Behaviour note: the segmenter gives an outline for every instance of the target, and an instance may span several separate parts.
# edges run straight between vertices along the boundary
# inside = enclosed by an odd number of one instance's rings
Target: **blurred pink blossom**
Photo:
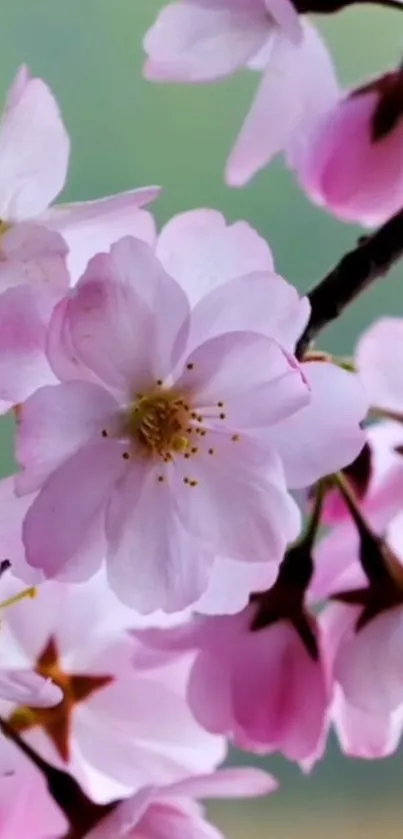
[[[310,141],[292,157],[292,165],[296,168],[300,184],[315,202],[343,220],[357,222],[369,227],[381,224],[401,209],[403,198],[403,112],[402,108],[403,72],[400,67],[396,72],[390,72],[348,93],[330,108],[311,135]]]
[[[223,769],[210,775],[187,778],[180,782],[161,788],[145,788],[132,798],[121,803],[92,830],[86,835],[85,839],[135,839],[140,836],[144,839],[200,839],[221,839],[221,833],[204,819],[204,811],[197,802],[201,798],[219,798],[229,799],[243,797],[258,797],[266,795],[274,791],[278,785],[272,776],[260,770],[251,768],[237,769]]]
[[[166,5],[146,35],[144,45],[148,57],[144,69],[144,77],[157,82],[204,83],[227,77],[244,67],[262,72],[262,79],[254,101],[227,164],[226,181],[235,187],[244,185],[279,152],[305,143],[317,122],[338,98],[338,87],[330,56],[320,36],[309,23],[300,20],[292,3],[286,0],[184,0]]]
[[[60,583],[42,583],[35,599],[22,602],[7,610],[0,635],[0,663],[2,668],[35,670],[38,676],[51,678],[63,700],[53,708],[41,708],[32,693],[9,694],[6,702],[1,700],[1,714],[18,733],[49,763],[72,773],[93,800],[103,802],[126,796],[149,784],[168,784],[190,774],[213,770],[226,754],[224,740],[203,730],[193,718],[186,702],[189,663],[170,656],[151,671],[133,666],[133,656],[141,656],[141,642],[130,638],[126,630],[135,624],[135,617],[114,598],[103,578],[98,577],[84,586],[71,586]],[[9,761],[11,745],[6,740],[0,740],[2,763]],[[1,582],[4,591],[13,593],[17,584],[10,578]]]

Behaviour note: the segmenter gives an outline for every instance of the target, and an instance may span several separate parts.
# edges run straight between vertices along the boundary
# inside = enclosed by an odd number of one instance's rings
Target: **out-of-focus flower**
[[[48,762],[73,774],[90,797],[100,802],[126,796],[146,785],[171,783],[191,773],[213,770],[226,753],[223,739],[205,732],[193,718],[186,702],[189,662],[162,659],[152,672],[133,666],[133,655],[141,656],[141,642],[128,638],[127,629],[133,625],[133,613],[125,609],[111,594],[103,578],[97,578],[84,586],[72,586],[56,583],[43,583],[35,599],[22,602],[7,610],[0,636],[0,668],[32,669],[37,677],[50,678],[60,691],[62,700],[55,707],[39,708],[30,694],[20,694],[17,706],[11,693],[1,704],[1,713],[13,728]],[[4,579],[4,587],[13,593],[15,581]],[[6,748],[8,762],[11,745],[5,740],[0,749]]]
[[[140,836],[144,839],[211,839],[221,839],[221,833],[204,819],[204,811],[197,801],[202,798],[223,798],[258,797],[266,795],[274,791],[278,785],[272,776],[260,770],[248,768],[222,770],[213,774],[185,779],[181,782],[162,788],[145,788],[132,798],[123,802],[101,820],[97,826],[86,835],[85,839],[135,839]]]
[[[310,136],[310,141],[291,155],[291,164],[296,168],[300,184],[314,201],[342,219],[361,223],[364,227],[381,224],[402,208],[403,197],[403,70],[399,68],[355,89],[333,104]]]
[[[306,762],[315,754],[327,731],[327,715],[331,698],[331,692],[322,655],[320,631],[314,616],[304,609],[302,599],[297,602],[294,590],[275,585],[271,591],[255,596],[249,606],[237,615],[196,619],[180,627],[166,630],[145,630],[140,636],[153,654],[174,652],[193,653],[194,660],[189,683],[188,698],[191,709],[202,725],[209,731],[224,734],[239,748],[263,754],[279,751],[290,760]]]
[[[200,83],[213,81],[231,75],[245,66],[262,72],[262,79],[253,104],[227,164],[226,179],[232,186],[242,186],[276,154],[292,145],[303,143],[325,111],[337,100],[338,88],[330,56],[317,31],[305,21],[301,21],[292,3],[287,0],[234,0],[184,0],[168,4],[160,13],[155,23],[145,37],[144,46],[148,57],[143,71],[147,79],[160,82]]]
[[[89,258],[124,235],[131,233],[152,243],[155,236],[154,223],[150,214],[138,209],[158,195],[157,188],[145,188],[95,201],[48,208],[64,185],[67,176],[69,141],[57,104],[48,86],[40,79],[31,77],[26,67],[22,67],[16,76],[0,121],[0,411],[6,411],[15,403],[24,399],[38,387],[55,380],[45,355],[46,330],[54,305],[83,271]],[[9,375],[5,376],[5,366]]]

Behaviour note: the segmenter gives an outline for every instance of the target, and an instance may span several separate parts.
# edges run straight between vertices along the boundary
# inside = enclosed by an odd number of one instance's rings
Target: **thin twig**
[[[376,280],[383,277],[403,255],[403,210],[401,210],[374,233],[362,239],[356,248],[345,255],[334,269],[307,294],[311,304],[311,315],[308,324],[297,345],[296,353],[298,358],[301,358],[322,329],[338,318],[349,305]]]

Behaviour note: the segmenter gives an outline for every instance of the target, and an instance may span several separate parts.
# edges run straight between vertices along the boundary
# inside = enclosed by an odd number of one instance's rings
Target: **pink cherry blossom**
[[[17,768],[13,771],[0,777],[0,839],[21,839],[29,833],[30,839],[46,839],[65,836],[68,830],[68,826],[65,818],[48,793],[45,781],[37,770],[22,756],[18,755],[17,762]]]
[[[278,342],[282,322],[289,323],[286,306],[296,307],[297,298],[280,277],[260,273],[226,282],[201,300],[189,316],[189,302],[182,289],[166,274],[146,244],[128,238],[93,260],[76,290],[57,307],[49,337],[49,359],[62,384],[40,390],[20,408],[17,456],[23,470],[17,481],[17,493],[39,491],[25,519],[24,534],[28,563],[52,577],[69,574],[69,579],[89,577],[107,552],[109,582],[122,599],[143,611],[181,609],[198,599],[209,583],[209,567],[216,554],[240,561],[279,562],[286,544],[298,533],[299,514],[285,487],[283,463],[290,485],[301,485],[354,457],[363,444],[360,422],[367,409],[357,378],[329,365],[301,365]],[[324,400],[332,398],[335,409],[329,419],[316,412]],[[271,322],[269,291],[280,296]],[[262,316],[262,293],[269,282],[267,315]],[[301,454],[292,440],[298,432]],[[329,440],[339,449],[329,449]]]
[[[401,208],[403,197],[403,125],[401,115],[402,70],[399,69],[354,90],[339,99],[318,124],[310,139],[292,160],[297,170],[299,182],[313,200],[343,220],[358,222],[367,227],[381,224]]]
[[[153,187],[137,190],[95,201],[52,208],[50,212],[49,207],[65,185],[69,159],[69,139],[56,101],[50,89],[41,79],[32,77],[26,67],[22,65],[8,94],[5,107],[0,119],[0,220],[3,227],[29,220],[35,220],[61,232],[71,250],[78,250],[72,256],[71,267],[79,264],[79,272],[73,279],[77,278],[84,268],[89,258],[101,248],[107,248],[113,241],[129,233],[136,234],[131,225],[136,223],[136,209],[157,196],[159,190]],[[94,240],[90,246],[86,240],[92,236]],[[154,234],[150,226],[147,236]],[[81,237],[77,227],[82,225]]]
[[[102,819],[98,825],[86,835],[85,839],[133,839],[140,836],[144,839],[161,839],[165,837],[172,839],[221,839],[221,833],[205,820],[203,810],[197,802],[201,798],[226,798],[251,797],[267,795],[275,790],[277,785],[272,776],[260,770],[249,768],[242,769],[225,769],[210,775],[188,778],[178,783],[162,788],[145,788],[132,798],[123,802]]]
[[[55,380],[45,355],[46,331],[54,305],[83,271],[89,258],[128,232],[153,243],[155,236],[154,223],[150,214],[137,209],[157,196],[158,190],[149,188],[90,202],[47,208],[61,190],[66,180],[69,151],[69,140],[53,95],[43,80],[31,77],[27,69],[23,66],[18,73],[7,99],[6,107],[0,119],[0,227],[1,249],[0,272],[0,410],[8,411],[12,404],[23,400],[38,387]]]
[[[255,99],[227,165],[226,178],[232,186],[242,186],[276,154],[285,149],[304,142],[317,121],[336,99],[338,88],[330,57],[320,37],[310,24],[301,22],[290,0],[229,0],[185,0],[168,4],[160,13],[154,25],[145,36],[144,45],[148,57],[144,69],[145,78],[158,82],[203,83],[229,76],[245,66],[262,72],[262,80]]]
[[[308,650],[303,639],[290,620],[278,619],[259,629],[254,625],[258,612],[258,603],[254,602],[237,615],[195,619],[192,623],[169,630],[147,630],[139,635],[152,650],[182,651],[195,653],[189,684],[188,697],[191,709],[202,725],[209,731],[226,734],[239,748],[263,754],[279,751],[290,760],[304,762],[315,752],[327,729],[327,713],[330,702],[330,694],[320,650],[321,642],[313,616],[308,618],[317,646],[317,656]]]
[[[398,638],[392,638],[389,631],[392,626],[397,632],[402,609],[394,609],[381,615],[357,633],[355,626],[361,609],[343,604],[333,604],[325,609],[320,618],[323,634],[325,652],[330,675],[334,682],[334,694],[331,713],[332,722],[343,750],[347,755],[367,759],[382,758],[395,752],[400,742],[403,725],[403,703],[401,699],[401,677],[399,686]]]
[[[152,670],[133,666],[133,656],[141,657],[141,641],[130,638],[126,630],[136,624],[132,613],[115,600],[101,576],[84,586],[71,586],[59,583],[43,583],[34,600],[20,602],[5,613],[0,641],[0,667],[32,669],[44,677],[50,676],[63,692],[63,701],[52,709],[36,709],[28,696],[16,706],[10,699],[1,702],[1,713],[21,736],[49,763],[72,773],[92,799],[102,802],[126,796],[149,784],[168,784],[188,775],[213,770],[226,754],[223,738],[206,733],[195,721],[187,705],[186,696],[190,662],[170,656]],[[3,578],[2,587],[13,593],[17,583]],[[0,755],[5,745],[9,751],[11,744],[0,741]]]
[[[181,609],[199,596],[208,583],[208,566],[216,553],[243,560],[279,562],[287,542],[297,535],[300,515],[286,488],[279,456],[263,432],[309,402],[309,389],[296,361],[273,340],[251,332],[233,332],[212,337],[189,353],[186,348],[189,314],[188,301],[178,285],[166,275],[146,245],[128,238],[94,260],[73,295],[63,304],[64,326],[49,356],[63,384],[38,391],[19,411],[18,457],[23,467],[18,489],[23,493],[42,487],[26,516],[24,530],[28,562],[50,576],[63,574],[66,568],[82,577],[85,562],[90,575],[107,542],[109,580],[123,600],[149,610],[162,606],[169,610]],[[74,483],[77,506],[70,504],[69,472]],[[45,521],[47,550],[42,548]],[[63,342],[68,333],[73,352]],[[242,305],[243,294],[237,302],[234,294],[233,306]],[[253,435],[254,428],[262,433],[258,440]],[[55,490],[61,496],[55,507]],[[69,526],[66,515],[74,515]]]

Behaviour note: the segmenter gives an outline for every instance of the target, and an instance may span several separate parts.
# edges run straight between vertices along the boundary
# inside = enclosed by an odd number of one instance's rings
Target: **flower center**
[[[172,453],[184,453],[190,445],[190,435],[193,429],[189,424],[192,417],[189,406],[185,399],[173,391],[159,389],[146,395],[139,394],[130,409],[124,420],[124,433],[137,443],[142,451],[148,455],[155,455],[167,462],[172,459]]]

